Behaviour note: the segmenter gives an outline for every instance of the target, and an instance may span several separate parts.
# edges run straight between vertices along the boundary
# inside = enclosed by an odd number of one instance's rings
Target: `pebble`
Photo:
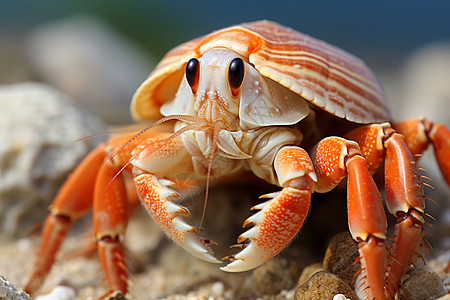
[[[354,263],[356,259],[359,255],[358,250],[358,246],[351,236],[349,232],[343,232],[334,236],[327,249],[323,262],[323,269],[337,275],[353,288],[355,286],[356,278],[354,275],[360,268],[360,263]]]
[[[74,289],[70,287],[66,286],[55,286],[51,292],[49,294],[37,296],[34,300],[76,300],[76,293]]]
[[[444,286],[439,276],[434,272],[426,268],[423,268],[413,273],[413,276],[408,279],[404,282],[400,291],[402,300],[429,300],[436,299],[440,297],[445,295],[446,291],[445,292]]]
[[[329,272],[322,271],[315,274],[305,283],[296,289],[294,300],[312,300],[333,299],[335,295],[342,294],[347,298],[351,300],[356,300],[358,299],[355,293],[350,286],[337,276]]]
[[[284,257],[278,257],[273,259],[272,259],[253,271],[252,276],[252,284],[253,290],[257,296],[268,295],[273,295],[278,293],[284,289],[289,289],[295,286],[296,281],[295,281],[300,271],[298,266],[295,261]]]
[[[316,273],[324,270],[322,263],[317,263],[308,266],[304,268],[298,281],[297,286],[298,287],[305,283],[307,281]]]

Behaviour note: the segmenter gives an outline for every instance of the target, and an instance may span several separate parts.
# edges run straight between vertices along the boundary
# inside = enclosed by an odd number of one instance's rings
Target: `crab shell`
[[[376,123],[391,120],[390,112],[385,95],[379,83],[372,72],[362,60],[334,46],[273,22],[267,21],[259,21],[230,27],[220,30],[177,46],[164,57],[147,79],[142,84],[134,95],[131,106],[131,113],[136,120],[152,120],[161,117],[160,109],[162,105],[174,98],[184,74],[186,64],[192,58],[199,58],[207,51],[214,48],[228,49],[242,55],[263,76],[267,77],[287,88],[318,107],[336,116],[357,123]]]

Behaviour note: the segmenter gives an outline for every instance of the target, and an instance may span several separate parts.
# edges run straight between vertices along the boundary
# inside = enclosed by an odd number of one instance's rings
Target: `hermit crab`
[[[134,187],[144,207],[169,238],[187,251],[203,260],[218,263],[211,249],[211,241],[200,236],[200,230],[184,221],[191,213],[178,202],[184,179],[210,183],[209,179],[250,171],[257,177],[279,187],[279,191],[261,196],[265,201],[252,208],[259,211],[244,221],[244,226],[252,227],[239,236],[240,252],[227,257],[231,261],[220,269],[229,272],[240,272],[256,268],[276,255],[297,235],[309,211],[312,192],[324,193],[332,190],[347,176],[347,199],[349,231],[358,244],[361,267],[358,288],[365,299],[385,299],[394,297],[407,270],[417,257],[423,242],[425,203],[421,180],[415,159],[431,142],[444,177],[450,184],[450,129],[422,118],[394,122],[384,93],[374,75],[360,59],[338,48],[291,29],[269,21],[259,21],[226,28],[183,44],[170,51],[136,92],[131,105],[132,116],[137,120],[158,120],[144,129],[127,136],[118,136],[99,146],[79,165],[63,186],[52,205],[44,226],[38,260],[25,290],[32,292],[37,290],[53,264],[55,255],[70,225],[92,207],[95,236],[100,259],[111,291],[127,292],[127,271],[122,243],[128,221],[126,175],[134,179]],[[386,209],[397,219],[392,241],[386,242],[387,223],[381,195],[371,175],[384,163]]]

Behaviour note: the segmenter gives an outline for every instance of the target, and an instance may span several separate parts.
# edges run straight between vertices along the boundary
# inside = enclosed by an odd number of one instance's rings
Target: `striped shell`
[[[291,90],[310,102],[330,113],[353,122],[362,123],[384,122],[390,119],[390,111],[383,91],[374,75],[364,62],[352,55],[334,46],[273,22],[265,21],[251,22],[223,29],[185,43],[172,49],[162,60],[150,75],[148,79],[141,85],[134,96],[131,107],[133,117],[138,120],[147,120],[161,117],[159,110],[164,103],[173,99],[184,74],[186,63],[192,58],[199,58],[208,50],[219,47],[229,49],[247,58],[262,76],[268,77]]]

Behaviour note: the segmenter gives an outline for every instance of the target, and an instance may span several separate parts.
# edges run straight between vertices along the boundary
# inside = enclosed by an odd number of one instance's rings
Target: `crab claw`
[[[183,216],[190,216],[188,209],[174,202],[174,200],[178,200],[181,196],[171,188],[177,186],[173,182],[163,179],[159,179],[155,176],[151,174],[140,174],[135,176],[134,180],[141,200],[145,207],[156,223],[160,226],[167,236],[184,249],[193,255],[208,262],[221,263],[221,261],[216,259],[208,245],[214,244],[214,242],[199,237],[197,230],[191,225],[184,221]]]
[[[286,187],[280,192],[262,196],[263,197],[269,196],[274,198],[270,200],[255,206],[251,209],[259,209],[260,211],[248,218],[244,223],[244,227],[250,224],[256,225],[238,237],[238,243],[243,243],[242,250],[238,254],[226,257],[232,262],[220,269],[229,272],[238,272],[250,270],[264,263],[277,254],[293,239],[300,229],[308,214],[310,205],[311,191],[298,189],[289,187]]]

